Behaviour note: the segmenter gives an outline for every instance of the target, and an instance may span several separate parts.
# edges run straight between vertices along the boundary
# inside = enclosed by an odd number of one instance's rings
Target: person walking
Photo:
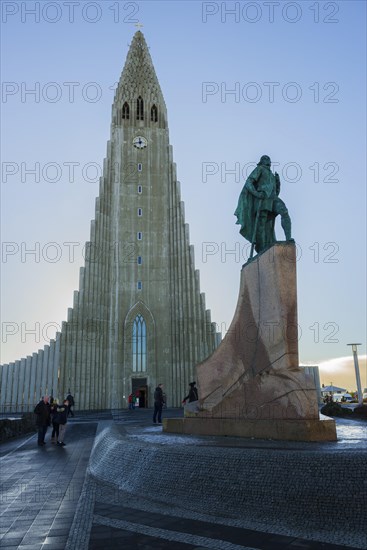
[[[66,428],[68,413],[69,407],[69,403],[68,399],[64,399],[62,406],[57,407],[57,413],[55,421],[59,424],[59,434],[57,444],[59,446],[65,446],[64,440]]]
[[[38,430],[38,445],[42,446],[46,444],[45,439],[47,429],[50,424],[50,411],[49,396],[44,396],[36,406],[34,412],[36,415],[36,423]]]
[[[164,402],[163,389],[163,384],[159,384],[156,388],[154,394],[154,406],[153,423],[156,424],[158,418],[158,424],[162,424],[162,410]]]

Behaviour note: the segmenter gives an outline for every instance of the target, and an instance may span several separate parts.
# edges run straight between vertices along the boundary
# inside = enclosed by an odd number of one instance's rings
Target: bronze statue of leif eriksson
[[[241,225],[240,234],[246,239],[252,243],[250,258],[252,258],[254,248],[258,253],[264,250],[276,242],[275,232],[274,228],[275,224],[275,219],[277,215],[281,215],[281,223],[287,241],[293,241],[291,234],[291,220],[284,202],[279,198],[280,186],[280,178],[276,171],[273,175],[271,168],[271,160],[269,156],[263,155],[256,167],[251,173],[247,179],[240,195],[237,208],[235,212],[237,219],[236,223]]]

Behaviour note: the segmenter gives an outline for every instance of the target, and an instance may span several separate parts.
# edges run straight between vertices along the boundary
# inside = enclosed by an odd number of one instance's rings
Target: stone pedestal
[[[294,243],[277,243],[242,267],[239,297],[234,317],[228,332],[222,343],[208,359],[198,365],[196,377],[200,399],[200,412],[193,418],[166,420],[164,431],[185,433],[252,437],[310,441],[336,440],[335,421],[319,421],[317,394],[313,380],[299,367],[298,344],[296,269],[296,251]]]

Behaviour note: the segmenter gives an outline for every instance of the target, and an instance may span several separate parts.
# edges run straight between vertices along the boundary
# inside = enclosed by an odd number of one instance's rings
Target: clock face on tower
[[[148,142],[147,143],[147,139],[141,136],[138,136],[133,139],[133,145],[137,148],[142,149],[146,147]]]

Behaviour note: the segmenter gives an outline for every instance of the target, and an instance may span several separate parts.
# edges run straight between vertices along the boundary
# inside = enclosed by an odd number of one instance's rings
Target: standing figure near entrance
[[[257,166],[251,173],[247,179],[240,195],[237,208],[235,212],[237,219],[236,223],[241,225],[240,234],[246,239],[252,243],[251,256],[252,257],[253,246],[258,254],[276,242],[275,232],[274,228],[276,215],[281,215],[281,224],[284,231],[286,240],[291,242],[291,220],[284,202],[279,198],[280,188],[280,182],[279,175],[271,173],[271,160],[269,156],[263,154]]]
[[[157,422],[157,416],[158,418],[158,424],[162,424],[162,410],[164,402],[163,389],[163,384],[159,384],[156,388],[154,394],[154,406],[153,423],[156,424]]]
[[[135,405],[136,397],[131,393],[128,397],[128,406],[129,410],[131,410],[135,409]]]

